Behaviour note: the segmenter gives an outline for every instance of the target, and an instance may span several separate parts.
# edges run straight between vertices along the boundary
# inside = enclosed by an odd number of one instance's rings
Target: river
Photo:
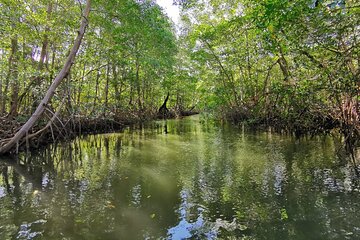
[[[83,136],[68,143],[51,144],[44,149],[21,155],[15,159],[3,159],[0,163],[0,239],[75,239],[112,239],[277,239],[360,239],[360,206],[359,179],[343,151],[338,149],[341,145],[335,137],[326,136],[308,137],[299,139],[266,131],[253,131],[225,124],[219,125],[198,115],[178,120],[156,121],[143,126],[130,127],[119,133]]]

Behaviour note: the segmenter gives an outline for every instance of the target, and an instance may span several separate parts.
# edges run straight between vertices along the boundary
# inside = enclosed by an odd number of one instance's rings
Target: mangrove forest
[[[360,76],[360,3],[356,0],[46,0],[0,0],[0,239],[47,239],[106,239],[242,239],[246,240],[265,239],[360,239]]]

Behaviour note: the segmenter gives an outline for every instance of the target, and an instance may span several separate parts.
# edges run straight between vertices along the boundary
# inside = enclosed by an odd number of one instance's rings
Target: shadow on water
[[[80,137],[69,143],[55,144],[42,150],[21,155],[16,159],[3,159],[0,163],[0,239],[219,239],[360,239],[360,223],[359,179],[346,151],[336,151],[340,140],[333,137],[321,137],[296,139],[267,132],[253,132],[227,125],[218,126],[197,116],[180,120],[157,121],[141,126],[130,128],[121,133]],[[355,165],[360,165],[357,159]]]

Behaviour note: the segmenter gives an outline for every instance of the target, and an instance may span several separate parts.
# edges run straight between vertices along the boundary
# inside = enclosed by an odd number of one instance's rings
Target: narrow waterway
[[[16,159],[3,159],[0,164],[0,239],[75,239],[105,239],[277,239],[360,239],[360,205],[359,180],[352,165],[346,162],[347,155],[338,150],[340,144],[334,137],[294,138],[268,132],[255,132],[228,125],[219,126],[198,116],[194,116],[180,120],[157,121],[142,127],[130,128],[121,133],[87,136],[76,139],[70,143],[51,145],[45,149],[20,156]]]

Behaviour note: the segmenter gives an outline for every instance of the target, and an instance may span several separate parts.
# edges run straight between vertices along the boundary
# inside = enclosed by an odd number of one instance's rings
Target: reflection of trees
[[[359,205],[354,206],[354,199],[348,197],[345,185],[352,185],[352,189],[359,188],[353,169],[346,166],[339,167],[337,158],[334,153],[335,148],[329,139],[311,139],[296,141],[290,139],[280,142],[276,139],[269,139],[265,140],[261,136],[239,139],[235,134],[222,133],[206,143],[202,152],[197,145],[198,160],[191,168],[187,165],[187,169],[194,169],[192,177],[183,173],[183,178],[192,178],[184,181],[192,183],[182,190],[189,193],[186,207],[180,208],[179,213],[185,208],[189,216],[171,229],[180,228],[187,222],[188,229],[192,229],[201,215],[197,209],[202,206],[205,210],[203,213],[206,220],[203,226],[210,225],[216,228],[218,219],[226,220],[229,225],[236,218],[237,231],[230,231],[223,226],[217,233],[224,237],[238,237],[249,236],[258,239],[329,239],[333,236],[343,236],[352,235],[357,228],[354,223],[359,220],[355,209],[359,210]],[[193,234],[200,236],[205,233],[209,233],[209,228],[199,228]],[[232,147],[234,142],[238,142],[238,146]],[[356,236],[360,235],[359,231]]]
[[[0,197],[0,206],[5,200],[10,200],[7,205],[3,205],[8,214],[2,214],[1,226],[17,226],[10,231],[13,236],[19,234],[20,226],[31,234],[35,233],[37,228],[42,231],[46,229],[42,236],[46,239],[59,239],[65,237],[80,239],[87,239],[98,238],[105,239],[117,236],[127,239],[136,237],[141,238],[146,235],[159,237],[166,235],[166,229],[174,220],[175,216],[172,210],[178,201],[178,190],[176,185],[169,184],[173,178],[172,174],[159,175],[152,168],[141,163],[144,154],[138,150],[144,147],[149,148],[146,143],[140,143],[144,138],[129,133],[124,140],[122,135],[89,136],[84,140],[75,139],[71,144],[60,144],[56,148],[50,147],[40,152],[32,154],[21,160],[19,164],[7,163],[1,168],[3,177],[1,184],[12,190],[2,199]],[[138,205],[132,205],[133,199],[133,191],[138,186]],[[16,201],[10,201],[13,196],[17,196]],[[45,219],[46,221],[39,223],[38,219]],[[24,222],[30,223],[25,226]]]
[[[8,167],[6,165],[4,166],[0,166],[1,173],[3,178],[3,183],[5,186],[5,188],[8,194],[9,194],[11,193],[11,189],[9,181],[8,171]]]
[[[75,238],[80,239],[111,239],[114,235],[121,239],[175,236],[185,229],[187,236],[202,238],[206,237],[270,239],[322,239],[341,238],[347,234],[358,237],[355,226],[359,219],[357,212],[360,208],[357,202],[359,183],[355,173],[345,165],[341,165],[334,156],[334,143],[328,139],[294,140],[276,135],[251,133],[242,134],[227,126],[216,128],[212,126],[202,126],[186,121],[169,120],[167,124],[168,134],[164,134],[164,125],[155,122],[154,126],[126,131],[121,134],[82,137],[68,143],[53,145],[43,150],[20,157],[17,164],[10,162],[0,162],[0,185],[4,190],[4,196],[0,197],[0,225],[7,229],[0,234],[1,239],[17,238],[20,226],[31,233],[41,233],[45,239]]]

